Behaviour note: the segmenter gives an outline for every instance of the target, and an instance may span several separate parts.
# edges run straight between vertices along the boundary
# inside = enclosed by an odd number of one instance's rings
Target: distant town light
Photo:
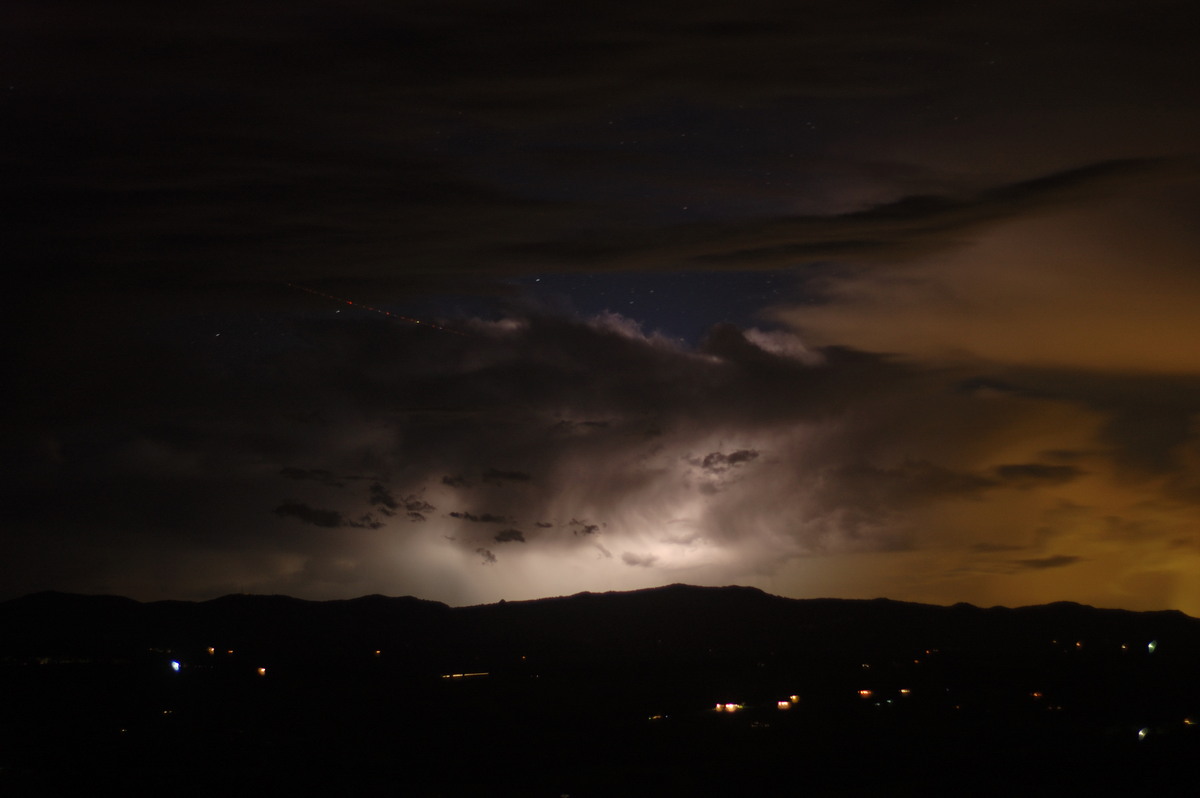
[[[266,668],[264,667],[259,667],[256,672],[260,676],[265,676],[266,672]]]
[[[911,689],[905,688],[901,688],[898,692],[902,695],[910,695],[911,693]]]
[[[1148,735],[1150,730],[1147,728],[1143,728],[1138,731],[1138,740],[1144,740]]]
[[[215,654],[215,648],[211,646],[207,648],[207,652],[210,656]]]
[[[1158,645],[1157,640],[1152,640],[1148,645],[1148,653],[1153,654],[1156,650]]]
[[[171,668],[174,672],[179,672],[181,668],[181,662],[173,660],[169,663]]]
[[[789,698],[790,702],[794,704],[796,703],[800,700],[800,696],[798,695],[791,695],[787,698]]]
[[[778,700],[777,703],[777,708],[780,710],[789,710],[792,705],[790,701],[786,700]]]
[[[857,692],[860,697],[865,699],[869,698],[873,695],[873,691],[869,689],[861,689]]]

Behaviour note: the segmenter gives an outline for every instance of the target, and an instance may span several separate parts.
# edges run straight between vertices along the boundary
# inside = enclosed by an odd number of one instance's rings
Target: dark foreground
[[[4,697],[0,743],[0,795],[394,795],[398,796],[863,795],[1078,795],[1090,792],[1195,795],[1200,761],[1200,622],[1177,613],[1128,613],[1061,604],[1015,610],[925,606],[883,601],[793,601],[741,588],[674,588],[455,609],[424,601],[372,597],[346,602],[311,603],[278,597],[235,596],[199,604],[43,594],[0,604],[0,670]]]

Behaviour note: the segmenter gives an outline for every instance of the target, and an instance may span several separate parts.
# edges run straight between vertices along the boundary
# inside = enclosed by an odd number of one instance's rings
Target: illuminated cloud
[[[961,362],[972,359],[1013,366],[1150,374],[1194,374],[1200,367],[1200,356],[1185,343],[1200,334],[1200,326],[1190,300],[1200,288],[1191,267],[1199,244],[1187,229],[1184,213],[1195,197],[1194,187],[1161,178],[1155,185],[1083,198],[1071,207],[1011,220],[974,235],[961,247],[908,263],[859,269],[826,279],[824,303],[819,306],[777,309],[777,318],[788,321],[807,339],[940,362]]]
[[[243,407],[269,409],[279,382],[304,386],[302,412],[322,420],[299,425],[253,414],[254,428],[224,422],[186,440],[197,472],[182,481],[160,469],[161,449],[137,447],[108,454],[125,470],[117,493],[109,495],[160,495],[175,533],[158,541],[158,559],[185,561],[199,545],[211,558],[192,558],[192,585],[221,585],[220,568],[255,590],[321,596],[421,590],[423,596],[461,603],[673,582],[749,583],[793,595],[869,593],[940,602],[1019,603],[1031,596],[1134,606],[1159,600],[1188,606],[1187,571],[1200,557],[1194,523],[1200,520],[1195,458],[1181,458],[1180,437],[1165,464],[1149,456],[1147,439],[1122,431],[1138,381],[1106,393],[1076,380],[1010,370],[985,381],[975,369],[924,366],[832,347],[808,363],[763,351],[731,326],[720,327],[698,349],[561,317],[527,315],[508,333],[463,340],[412,329],[353,322],[349,327],[303,322],[300,331],[312,345],[303,359],[278,360],[268,380],[240,384]],[[49,520],[58,535],[74,538],[73,529],[117,529],[122,504],[80,503],[61,507]],[[363,474],[367,480],[298,477],[270,459],[313,463],[317,474]],[[245,451],[249,440],[263,465],[227,470],[228,452]],[[1175,487],[1175,497],[1147,502],[1146,479]],[[227,499],[194,516],[177,512],[218,494]],[[306,491],[282,504],[263,498],[299,483]],[[145,546],[143,537],[108,537],[110,550]],[[1039,574],[1051,572],[1072,578],[1042,585]],[[1138,557],[1121,548],[1136,539]]]

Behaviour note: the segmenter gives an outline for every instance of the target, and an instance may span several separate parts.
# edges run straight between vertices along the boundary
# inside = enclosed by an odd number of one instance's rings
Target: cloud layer
[[[1186,435],[1154,442],[1120,430],[1139,421],[1117,395],[1105,405],[1097,388],[1030,371],[987,386],[969,369],[908,365],[892,358],[826,348],[818,364],[766,351],[740,330],[721,326],[697,349],[637,332],[632,324],[533,316],[465,324],[466,337],[366,318],[296,320],[291,334],[309,345],[267,356],[237,382],[206,385],[201,404],[182,389],[168,406],[189,411],[155,429],[114,426],[106,443],[74,440],[62,429],[43,432],[40,475],[24,477],[25,490],[42,490],[48,508],[55,484],[70,485],[72,497],[20,522],[67,549],[103,541],[91,588],[129,578],[129,558],[164,559],[177,567],[139,576],[133,583],[148,594],[246,588],[318,595],[394,591],[396,586],[457,603],[539,595],[579,587],[632,586],[670,581],[747,581],[792,594],[864,591],[944,602],[958,596],[984,602],[1014,593],[1048,601],[1061,590],[1100,603],[1189,604],[1188,575],[1198,559],[1195,443]],[[19,581],[38,558],[9,550],[7,579]],[[238,412],[206,417],[204,405],[238,406]],[[869,568],[881,556],[898,563],[889,573]],[[1135,394],[1151,384],[1134,375],[1125,388]]]
[[[1062,599],[1139,608],[1178,607],[1200,616],[1200,482],[1196,211],[1200,205],[1194,4],[1164,0],[1127,7],[1078,1],[919,5],[889,2],[595,3],[557,7],[520,2],[329,3],[252,1],[228,9],[17,3],[5,88],[5,252],[14,288],[4,362],[16,408],[5,423],[6,535],[0,543],[0,576],[8,594],[51,588],[190,598],[246,589],[318,597],[407,593],[459,603],[676,582],[755,584],[778,593],[1017,604]],[[746,319],[731,277],[761,272],[777,281]],[[611,303],[588,286],[594,274],[629,289]],[[565,297],[533,288],[551,274]]]

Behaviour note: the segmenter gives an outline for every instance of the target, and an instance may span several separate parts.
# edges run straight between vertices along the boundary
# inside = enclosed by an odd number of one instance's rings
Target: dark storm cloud
[[[323,469],[304,469],[293,467],[286,467],[280,470],[279,474],[290,479],[300,480],[311,479],[335,487],[344,487],[345,483],[341,481],[329,472]]]
[[[573,534],[593,535],[600,530],[600,525],[589,523],[572,518],[568,526],[572,529]]]
[[[417,497],[413,496],[404,497],[403,503],[405,508],[408,512],[430,512],[435,511],[436,507]]]
[[[370,486],[370,503],[378,508],[379,511],[387,515],[394,515],[400,505],[382,484],[375,483]],[[421,509],[419,508],[412,508],[415,510]]]
[[[1034,463],[1024,464],[1005,464],[997,466],[993,470],[998,479],[1008,484],[1020,487],[1031,487],[1039,485],[1053,485],[1064,484],[1073,480],[1082,475],[1083,471],[1073,466]]]
[[[973,551],[986,553],[1018,551],[1024,548],[1023,546],[1010,544],[979,543],[970,545],[970,550]]]
[[[525,543],[526,539],[523,532],[516,529],[506,529],[496,534],[493,539],[498,543],[511,542],[518,542]]]
[[[339,511],[334,510],[314,508],[302,503],[292,502],[286,502],[275,508],[274,512],[283,517],[293,517],[315,526],[330,528],[335,528],[348,525],[346,520]]]
[[[1112,76],[1070,83],[1076,104],[1116,97],[1145,100],[1145,75],[1154,74],[1158,87],[1181,84],[1190,48],[1170,2],[1131,10],[1089,8],[1085,27],[1074,4],[917,9],[890,2],[791,4],[589,4],[589,9],[549,9],[520,2],[461,2],[413,7],[367,2],[349,10],[316,3],[246,2],[235,12],[171,7],[148,14],[67,2],[50,11],[28,4],[14,12],[10,102],[9,198],[21,198],[8,252],[32,279],[72,278],[78,284],[188,286],[334,278],[379,296],[466,283],[445,273],[527,271],[538,260],[557,269],[774,265],[850,253],[899,255],[953,240],[962,231],[1140,170],[1149,162],[1109,162],[1079,169],[1016,173],[988,185],[864,153],[831,155],[842,137],[881,117],[906,131],[945,126],[952,116],[1044,106],[1042,72]],[[706,191],[705,224],[687,224],[677,210]],[[819,198],[821,211],[787,213],[805,195]],[[844,196],[847,177],[869,183],[857,200]],[[70,265],[82,260],[107,266],[102,282],[93,269]]]
[[[1065,567],[1079,562],[1081,558],[1077,556],[1063,555],[1056,555],[1042,558],[1035,558],[1015,560],[1011,562],[1023,568],[1038,570]]]
[[[992,480],[975,474],[955,471],[932,463],[919,461],[907,461],[896,467],[883,468],[865,463],[857,463],[841,467],[837,470],[835,483],[843,490],[858,496],[863,506],[869,507],[881,503],[890,506],[898,502],[913,502],[920,503],[939,496],[976,496],[996,483]]]
[[[1008,369],[1006,382],[1009,390],[1018,395],[1041,400],[1063,400],[1075,402],[1104,414],[1106,419],[1100,432],[1098,442],[1110,447],[1121,466],[1134,474],[1165,474],[1178,469],[1181,445],[1197,440],[1194,421],[1200,390],[1200,377],[1189,374],[1180,375],[1113,373],[1076,369]]]
[[[395,500],[381,485],[376,484],[372,486],[370,501],[381,512],[389,516],[396,514],[399,508],[403,508],[408,519],[413,522],[423,522],[427,520],[426,514],[435,511],[436,507],[416,496],[407,496],[399,501]]]
[[[486,565],[491,565],[497,563],[497,557],[488,549],[480,547],[474,551],[481,556],[481,564]]]
[[[424,521],[424,512],[431,512],[438,509],[418,496],[407,496],[397,500],[386,487],[375,482],[371,487],[370,502],[374,507],[385,515],[395,515],[402,507],[414,521]]]
[[[509,471],[492,468],[490,468],[483,473],[482,478],[484,482],[495,484],[499,484],[506,481],[515,482],[527,482],[532,478],[530,474],[518,471]]]
[[[624,552],[621,556],[621,560],[627,565],[634,567],[652,567],[657,561],[657,556],[650,554],[638,554],[630,552]]]
[[[511,520],[505,516],[488,513],[484,513],[477,515],[467,512],[450,512],[449,516],[455,518],[478,523],[511,523]]]
[[[526,263],[549,262],[560,266],[578,261],[595,265],[649,268],[666,265],[678,268],[781,268],[800,262],[842,258],[881,260],[909,259],[937,248],[959,245],[969,233],[984,225],[1025,215],[1051,204],[1065,204],[1091,193],[1111,193],[1131,181],[1144,182],[1148,177],[1167,172],[1173,164],[1157,160],[1124,160],[1098,163],[986,189],[966,196],[941,195],[909,196],[860,211],[838,215],[813,215],[674,226],[615,235],[610,231],[593,241],[567,240],[559,247],[544,242],[504,253]],[[1192,168],[1186,162],[1174,166]]]
[[[707,455],[701,460],[695,463],[705,471],[716,474],[723,473],[735,467],[751,461],[757,458],[759,453],[753,450],[739,450],[726,454],[719,452],[713,452]]]
[[[562,420],[555,425],[555,431],[567,434],[585,434],[608,429],[610,425],[607,421],[574,421]]]

